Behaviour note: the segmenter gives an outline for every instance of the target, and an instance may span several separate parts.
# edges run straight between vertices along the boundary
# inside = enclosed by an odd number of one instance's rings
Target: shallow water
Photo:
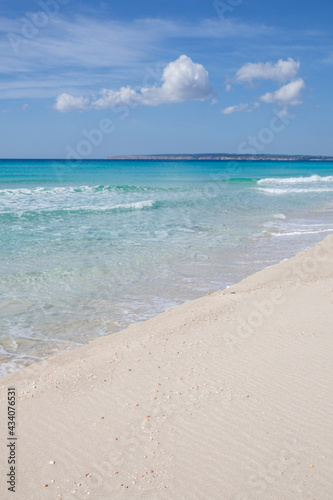
[[[75,162],[47,161],[4,161],[0,162],[0,335],[1,375],[34,361],[87,342],[98,336],[118,331],[131,323],[142,321],[169,307],[232,284],[253,272],[288,257],[322,239],[333,230],[333,163],[295,162],[202,162],[93,161]]]

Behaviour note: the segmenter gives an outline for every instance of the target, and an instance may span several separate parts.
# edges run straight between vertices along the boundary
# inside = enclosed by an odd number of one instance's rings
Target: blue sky
[[[135,154],[224,152],[333,155],[331,134],[333,117],[332,77],[333,69],[332,2],[238,0],[205,1],[181,0],[98,2],[67,0],[14,1],[0,3],[0,88],[1,158],[104,158],[108,155]]]

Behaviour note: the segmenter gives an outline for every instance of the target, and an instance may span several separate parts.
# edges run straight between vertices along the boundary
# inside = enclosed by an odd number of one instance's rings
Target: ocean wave
[[[324,188],[284,188],[286,189],[280,188],[258,188],[259,191],[270,194],[285,195],[283,194],[298,193],[298,194],[305,193],[318,193],[329,192],[333,192],[333,188],[326,188],[322,187]]]
[[[326,176],[322,177],[318,175],[314,175],[307,177],[300,177],[278,178],[268,178],[260,179],[257,183],[258,185],[277,184],[299,184],[308,183],[329,182],[333,182],[333,176]]]
[[[118,192],[127,193],[140,192],[138,193],[147,192],[177,190],[177,188],[168,188],[150,187],[127,185],[98,185],[94,186],[67,186],[47,187],[21,188],[9,188],[0,190],[0,196],[4,196],[27,195],[25,196],[40,194],[64,194],[87,193],[112,192]]]
[[[286,236],[305,235],[310,234],[329,233],[333,232],[333,228],[325,228],[327,229],[313,230],[298,230],[287,232],[273,232],[272,231],[271,236],[279,237],[280,236]]]
[[[286,215],[285,215],[281,213],[277,214],[276,213],[273,217],[277,219],[283,220],[286,219]]]
[[[86,213],[89,212],[93,213],[100,212],[117,212],[141,210],[145,209],[156,208],[158,207],[158,203],[154,200],[145,200],[134,202],[114,205],[98,206],[90,206],[68,207],[61,208],[55,207],[54,209],[50,208],[36,208],[35,210],[27,209],[26,210],[20,209],[14,212],[0,211],[0,215],[13,216],[38,216],[51,214],[54,215],[60,215],[64,213],[76,214],[84,212]]]
[[[115,205],[114,207],[105,207],[105,210],[139,210],[147,208],[152,208],[157,206],[157,202],[153,200],[147,200],[145,201],[141,201],[124,204]]]

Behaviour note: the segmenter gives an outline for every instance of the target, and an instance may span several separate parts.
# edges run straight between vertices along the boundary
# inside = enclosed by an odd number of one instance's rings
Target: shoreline
[[[329,235],[321,242],[289,259],[262,270],[227,288],[172,308],[142,323],[130,326],[124,330],[95,340],[87,345],[33,364],[1,378],[1,400],[5,402],[9,385],[16,387],[19,452],[17,489],[26,499],[71,498],[74,493],[80,498],[135,498],[220,499],[223,491],[227,500],[319,498],[329,500],[332,489],[330,474],[333,458],[328,452],[332,443],[329,414],[333,402],[329,390],[333,381],[331,359],[333,352],[330,328],[333,318],[332,296],[333,280],[333,235]],[[2,421],[6,422],[6,405],[2,404]],[[1,498],[9,498],[10,492],[1,489]],[[1,442],[6,440],[6,429],[2,425]]]
[[[27,368],[32,365],[47,361],[52,358],[66,354],[78,349],[89,346],[94,341],[104,337],[121,333],[132,326],[140,325],[170,309],[173,309],[191,301],[197,300],[203,297],[207,294],[211,295],[218,292],[222,289],[228,289],[254,274],[258,273],[292,258],[295,254],[306,250],[319,243],[310,241],[305,245],[296,244],[299,248],[291,248],[286,254],[290,256],[285,257],[284,252],[280,252],[280,256],[275,256],[273,261],[264,262],[265,267],[253,266],[250,260],[247,263],[246,272],[242,272],[240,277],[239,275],[235,281],[225,284],[225,288],[206,289],[200,292],[200,295],[184,298],[177,304],[169,305],[163,305],[163,308],[155,312],[149,316],[137,322],[130,323],[116,330],[90,339],[84,342],[71,341],[74,346],[68,347],[54,351],[45,355],[40,352],[40,357],[27,355],[29,357],[35,357],[35,361],[29,362],[18,368],[16,367],[11,370],[7,370],[7,373],[0,372],[0,380],[5,377]],[[315,234],[322,233],[330,233],[331,229],[316,231]],[[20,359],[18,358],[8,362],[13,365]],[[265,248],[269,242],[265,242]],[[49,347],[47,342],[45,348]],[[4,366],[8,363],[4,362]],[[252,254],[254,249],[252,247]]]

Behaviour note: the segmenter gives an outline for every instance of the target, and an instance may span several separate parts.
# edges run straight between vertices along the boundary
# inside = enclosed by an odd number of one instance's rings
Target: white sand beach
[[[333,234],[322,242],[288,260],[257,273],[229,288],[171,309],[143,323],[95,341],[86,346],[35,364],[1,379],[1,466],[0,497],[26,500],[88,498],[96,499],[245,500],[331,500],[333,495],[333,394]],[[7,388],[15,388],[17,397],[16,494],[9,491],[5,480],[8,469]]]

